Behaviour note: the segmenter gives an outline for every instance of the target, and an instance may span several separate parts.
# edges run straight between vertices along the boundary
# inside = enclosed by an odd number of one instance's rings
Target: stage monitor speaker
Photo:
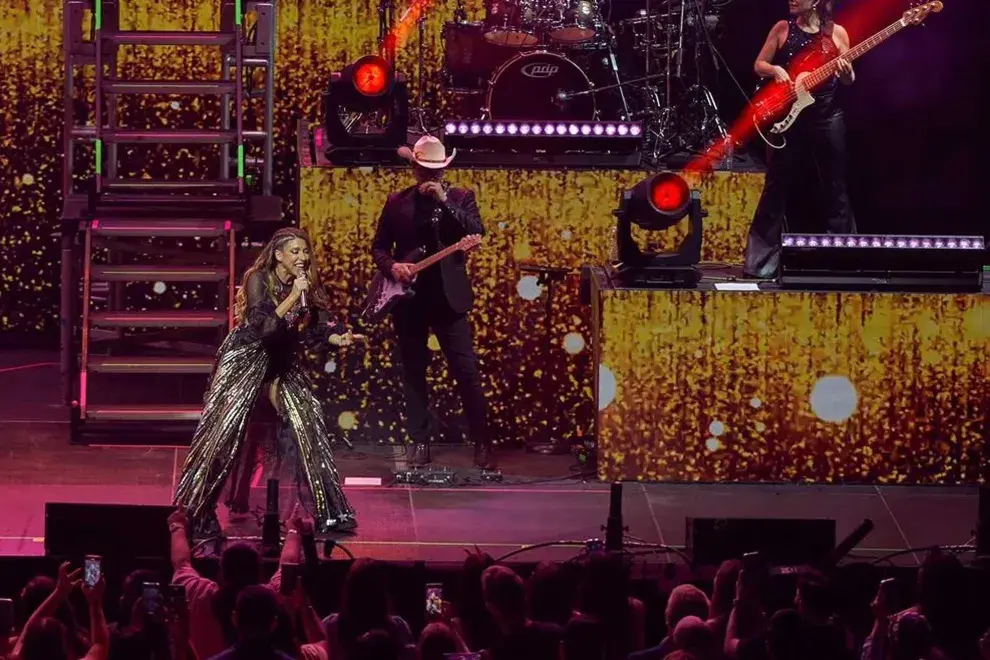
[[[170,554],[170,536],[167,519],[174,508],[167,506],[116,504],[85,504],[48,502],[45,507],[45,555],[61,557],[79,557],[89,554],[134,558],[168,558]]]
[[[823,519],[695,518],[688,517],[686,521],[686,546],[696,565],[716,565],[727,559],[737,559],[750,552],[760,552],[765,561],[772,565],[816,565],[826,561],[835,548],[836,538],[835,520]]]

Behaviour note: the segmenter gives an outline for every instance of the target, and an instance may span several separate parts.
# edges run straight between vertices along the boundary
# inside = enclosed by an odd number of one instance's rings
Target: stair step
[[[203,282],[212,281],[219,282],[227,279],[229,273],[227,268],[207,266],[164,266],[142,265],[100,265],[92,267],[91,276],[93,281],[114,282]]]
[[[104,33],[102,37],[106,40],[119,45],[181,46],[200,45],[212,45],[221,46],[233,43],[237,35],[233,32],[196,32],[174,31],[133,31],[128,31]]]
[[[128,422],[139,421],[185,421],[194,422],[200,419],[202,410],[200,405],[99,405],[88,407],[86,413],[87,420]]]
[[[232,94],[236,92],[236,81],[232,80],[183,81],[175,80],[133,80],[105,79],[103,83],[103,90],[108,93],[125,94],[184,94],[211,95]]]
[[[228,316],[226,312],[220,311],[158,311],[146,312],[95,312],[90,315],[90,324],[95,327],[110,328],[197,328],[226,326],[228,322]]]
[[[236,190],[238,183],[237,179],[200,181],[196,180],[139,179],[104,179],[102,184],[105,192],[110,193],[117,191],[139,192],[146,191],[173,191],[173,194],[182,192],[221,191]]]
[[[101,218],[91,222],[91,230],[94,235],[113,237],[219,237],[227,234],[230,229],[239,229],[238,225],[230,220],[194,219],[185,219],[165,218],[159,219],[143,218],[139,219],[119,218]]]
[[[111,356],[90,356],[88,363],[88,370],[92,372],[105,373],[147,373],[170,374],[208,374],[212,372],[214,362],[212,358],[188,357],[133,357]]]
[[[71,134],[74,139],[87,140],[91,140],[96,138],[96,133],[95,126],[91,125],[80,126],[76,125],[71,130]],[[245,140],[263,140],[268,134],[262,130],[243,130],[242,134]],[[110,130],[108,129],[103,129],[101,138]]]
[[[74,139],[94,139],[96,134],[95,125],[76,125],[71,128],[71,134]]]
[[[232,143],[236,141],[236,130],[205,130],[183,129],[159,130],[137,129],[102,130],[100,137],[107,143],[129,144],[138,143],[171,144],[215,144]]]
[[[143,217],[177,217],[202,215],[207,210],[211,213],[223,213],[230,217],[239,217],[247,211],[247,201],[239,195],[218,195],[138,192],[140,193],[102,193],[93,206],[93,216],[122,217],[122,215],[139,215]]]

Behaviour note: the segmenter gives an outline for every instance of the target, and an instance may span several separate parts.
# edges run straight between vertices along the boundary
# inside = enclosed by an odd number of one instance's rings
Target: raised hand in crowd
[[[66,657],[73,657],[73,651],[67,647],[69,639],[65,625],[53,617],[60,606],[67,601],[71,593],[81,583],[82,569],[72,570],[70,562],[65,562],[60,565],[55,588],[45,601],[31,614],[16,644],[12,655],[16,658],[29,658],[50,656],[54,653],[62,654]],[[103,609],[102,601],[105,591],[105,586],[102,577],[97,584],[83,589],[89,608],[92,644],[81,660],[105,660],[109,652],[109,634]]]

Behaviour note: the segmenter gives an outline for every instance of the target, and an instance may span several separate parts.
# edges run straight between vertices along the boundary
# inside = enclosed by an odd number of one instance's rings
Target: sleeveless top
[[[778,51],[772,64],[778,65],[789,71],[793,79],[800,72],[813,70],[819,66],[839,56],[839,51],[830,34],[826,35],[823,29],[815,33],[809,33],[801,29],[794,18],[787,20],[788,32],[784,45]],[[803,111],[802,115],[825,117],[832,115],[839,110],[834,98],[838,82],[834,76],[811,92],[816,101],[813,105]]]

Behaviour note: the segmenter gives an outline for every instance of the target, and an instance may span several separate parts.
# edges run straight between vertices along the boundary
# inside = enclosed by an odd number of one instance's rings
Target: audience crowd
[[[882,583],[872,602],[872,630],[859,630],[842,615],[840,588],[818,573],[800,576],[789,607],[770,609],[766,593],[769,574],[750,564],[729,560],[719,568],[710,595],[693,584],[681,584],[668,591],[665,610],[656,617],[632,593],[628,560],[618,555],[592,554],[578,562],[540,564],[526,579],[478,550],[465,558],[453,598],[434,608],[418,636],[394,608],[384,563],[362,558],[352,562],[340,593],[338,610],[321,619],[313,605],[318,557],[311,524],[293,515],[276,574],[265,583],[261,555],[251,545],[231,544],[222,554],[218,581],[203,578],[193,566],[185,514],[179,510],[170,517],[172,584],[151,570],[137,570],[126,578],[107,624],[104,578],[83,580],[82,569],[62,563],[55,579],[39,575],[24,584],[0,641],[0,658],[22,660],[124,659],[129,660],[199,659],[408,660],[982,660],[990,660],[990,635],[978,636],[968,623],[967,574],[956,557],[932,551],[917,574],[916,605],[900,610],[890,581]],[[88,616],[72,605],[85,601]],[[158,583],[168,589],[148,591]]]

